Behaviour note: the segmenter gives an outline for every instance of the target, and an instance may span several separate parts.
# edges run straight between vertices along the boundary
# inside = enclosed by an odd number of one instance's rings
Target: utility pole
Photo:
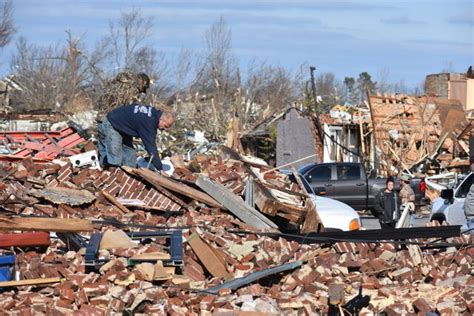
[[[316,71],[316,67],[312,66],[310,66],[311,83],[312,87],[312,93],[315,107],[314,110],[317,116],[318,118],[319,116],[319,108],[317,104],[317,99],[315,81],[314,72]]]
[[[316,88],[315,81],[314,73],[317,67],[311,66],[310,67],[311,83],[313,100],[314,102],[314,108],[316,120],[316,125],[318,132],[322,148],[324,148],[324,137],[323,132],[320,121],[319,114],[319,108],[317,104]]]

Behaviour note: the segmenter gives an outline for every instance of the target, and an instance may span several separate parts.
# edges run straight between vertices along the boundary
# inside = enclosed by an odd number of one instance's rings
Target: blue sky
[[[319,71],[335,73],[337,77],[354,76],[363,71],[367,71],[376,77],[382,69],[388,69],[391,81],[405,80],[407,84],[414,86],[420,83],[426,74],[439,72],[449,65],[456,71],[463,72],[474,62],[474,0],[401,0],[397,1],[375,0],[342,1],[338,0],[291,0],[232,0],[169,1],[153,0],[74,0],[14,0],[15,12],[14,17],[18,32],[15,37],[24,36],[32,43],[43,44],[55,43],[66,38],[65,30],[70,29],[91,44],[108,31],[109,20],[118,18],[121,11],[139,7],[144,15],[154,17],[154,30],[153,45],[172,61],[182,47],[199,52],[205,45],[203,35],[206,29],[222,15],[232,29],[234,51],[243,66],[254,59],[295,69],[302,63],[315,65]],[[1,69],[4,75],[8,70],[6,66],[14,49],[14,42],[1,52],[3,61]]]

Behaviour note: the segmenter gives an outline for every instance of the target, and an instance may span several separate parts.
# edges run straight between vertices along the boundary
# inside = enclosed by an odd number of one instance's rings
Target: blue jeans
[[[115,130],[107,119],[104,119],[98,126],[98,137],[99,161],[102,166],[106,165],[121,166],[123,165],[132,167],[136,167],[137,163],[136,153],[133,144],[133,137],[126,135],[124,135]]]

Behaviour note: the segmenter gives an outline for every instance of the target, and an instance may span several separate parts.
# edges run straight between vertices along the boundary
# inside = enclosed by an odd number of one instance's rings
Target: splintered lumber
[[[0,282],[0,288],[7,287],[29,286],[34,286],[45,285],[54,283],[58,283],[62,281],[62,279],[58,277],[54,277],[50,278],[43,278],[31,279],[15,281],[10,281]]]
[[[223,260],[217,252],[209,245],[203,240],[200,237],[197,233],[193,233],[187,240],[188,243],[191,247],[199,259],[203,264],[210,274],[216,277],[221,277],[225,279],[229,279],[233,276],[226,270],[225,264]]]
[[[212,207],[220,207],[220,204],[215,201],[212,197],[183,183],[180,183],[147,169],[136,169],[130,168],[125,167],[124,170],[135,175],[140,177],[148,182],[154,186],[160,186],[165,188],[169,190],[183,195],[189,197],[198,201],[206,204]]]
[[[311,198],[307,197],[305,198],[306,204],[305,206],[300,206],[283,202],[276,198],[266,186],[266,185],[256,181],[254,184],[254,195],[255,203],[260,211],[271,216],[278,216],[286,219],[295,225],[299,225],[305,223],[304,227],[305,231],[317,231],[320,226],[321,221],[319,220],[314,210],[314,205],[309,202]]]
[[[307,210],[306,214],[301,230],[302,233],[323,231],[321,230],[325,229],[317,211],[317,207],[314,203],[309,197],[307,200],[307,207],[306,205]]]
[[[51,242],[49,233],[45,232],[34,232],[30,233],[6,234],[0,234],[0,248],[21,247],[45,247],[50,246]]]
[[[131,211],[127,208],[116,199],[116,198],[105,191],[103,191],[105,190],[101,191],[102,195],[111,203],[118,208],[121,212],[125,214],[130,212]]]
[[[307,198],[307,208],[308,208],[301,232],[304,233],[314,231],[321,231],[324,227],[320,217],[317,211],[317,206],[311,198],[300,178],[299,175],[294,167],[292,167],[292,173],[301,190],[303,191]]]
[[[221,184],[213,181],[208,178],[200,176],[195,183],[203,190],[210,195],[227,209],[244,222],[257,228],[276,228],[279,227],[255,209],[248,205],[240,198],[231,192]]]
[[[36,231],[59,232],[92,232],[94,229],[93,223],[89,220],[79,219],[54,218],[38,217],[14,217],[0,216],[0,231],[13,231],[17,230],[24,231]]]
[[[462,140],[458,140],[458,143],[463,150],[469,155],[469,146]]]
[[[298,163],[306,160],[317,156],[319,154],[314,154],[307,156],[291,162],[285,164],[280,166],[275,167],[266,171],[262,172],[262,175],[281,169],[291,166],[292,166]]]
[[[250,164],[244,161],[241,155],[232,149],[223,146],[222,148],[224,152],[233,159],[243,162],[247,171],[254,180],[253,187],[253,195],[254,203],[262,213],[272,216],[278,216],[287,220],[293,224],[298,225],[303,224],[304,231],[318,231],[322,226],[321,222],[318,217],[317,213],[314,212],[314,204],[312,208],[310,203],[306,202],[305,205],[296,205],[293,203],[286,203],[275,196],[269,188],[276,188],[276,186],[265,182],[259,179],[259,177],[252,169]],[[281,188],[277,188],[277,190],[295,197],[305,198],[306,201],[310,199],[304,194],[298,192],[294,192]],[[305,192],[304,187],[300,184],[303,193]],[[266,173],[266,172],[259,174],[262,175]]]
[[[170,260],[171,258],[170,254],[166,253],[158,252],[146,252],[144,253],[138,254],[131,257],[130,260],[137,261],[155,261]]]

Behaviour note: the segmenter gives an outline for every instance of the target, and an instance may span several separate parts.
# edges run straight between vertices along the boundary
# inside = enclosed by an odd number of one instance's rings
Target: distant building
[[[472,71],[472,65],[466,73],[443,73],[427,75],[425,83],[425,94],[453,100],[459,100],[463,106],[465,110],[474,110],[474,75]]]
[[[360,161],[359,157],[353,153],[359,154],[366,153],[370,150],[370,136],[361,141],[361,136],[367,132],[368,128],[367,123],[370,118],[366,116],[362,117],[360,109],[351,114],[344,111],[345,107],[337,106],[331,110],[331,114],[320,114],[321,127],[325,134],[323,138],[325,143],[321,143],[317,127],[316,116],[302,111],[295,107],[290,107],[273,115],[255,126],[252,130],[242,135],[241,140],[245,153],[264,159],[272,165],[281,166],[301,159],[308,158],[293,165],[297,168],[312,162],[356,162]],[[336,144],[341,144],[349,149],[352,153],[342,149]],[[361,148],[368,148],[363,152]]]

